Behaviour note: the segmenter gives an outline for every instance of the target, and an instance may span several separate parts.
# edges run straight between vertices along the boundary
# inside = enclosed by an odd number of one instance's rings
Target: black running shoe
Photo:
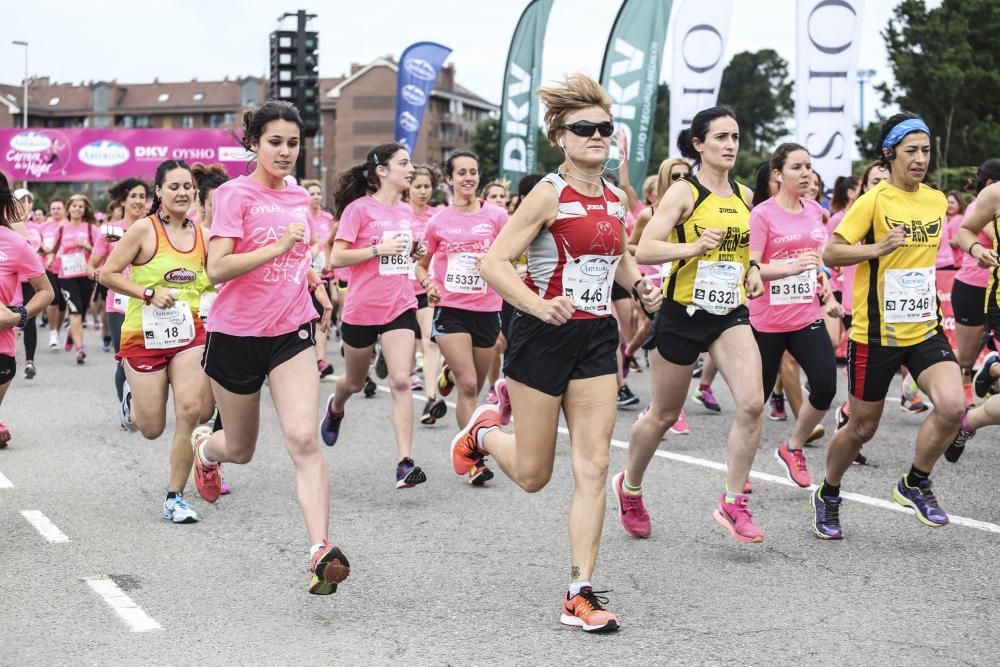
[[[374,397],[377,392],[377,385],[372,381],[370,377],[366,377],[366,380],[363,389],[364,397],[369,398]]]

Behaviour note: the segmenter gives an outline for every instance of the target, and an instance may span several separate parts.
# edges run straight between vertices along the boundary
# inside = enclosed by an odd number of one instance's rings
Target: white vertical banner
[[[673,151],[678,136],[683,129],[689,127],[694,116],[700,110],[714,106],[717,102],[722,75],[726,64],[725,54],[734,0],[682,0],[673,20],[672,39],[672,72],[670,82],[670,146]]]
[[[838,176],[850,175],[852,147],[855,141],[855,99],[857,64],[860,42],[864,0],[798,0],[797,9],[795,114],[797,140],[811,152],[813,169],[819,173],[828,188]]]

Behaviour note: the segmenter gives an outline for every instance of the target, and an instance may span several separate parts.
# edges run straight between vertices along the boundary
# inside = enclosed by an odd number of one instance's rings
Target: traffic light
[[[320,130],[319,71],[319,48],[318,31],[306,31],[307,20],[316,17],[300,10],[295,14],[288,14],[284,16],[297,16],[297,30],[276,30],[270,34],[271,59],[269,91],[270,98],[293,103],[299,110],[305,126],[304,133],[306,137],[315,136]]]

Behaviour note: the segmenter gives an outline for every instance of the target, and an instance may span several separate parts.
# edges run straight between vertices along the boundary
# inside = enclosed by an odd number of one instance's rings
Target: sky
[[[436,41],[454,49],[449,61],[455,65],[458,82],[494,103],[500,102],[503,70],[511,35],[527,0],[419,0],[376,0],[367,3],[257,0],[75,0],[34,0],[19,3],[17,11],[5,10],[0,31],[0,82],[19,85],[24,75],[24,47],[11,45],[12,40],[29,41],[29,74],[72,83],[116,79],[122,83],[145,83],[157,76],[161,81],[212,80],[245,75],[266,76],[269,64],[268,36],[282,13],[305,9],[318,15],[310,27],[320,32],[320,74],[325,77],[345,75],[352,62],[364,64],[384,54],[398,57],[409,44],[423,40]],[[547,81],[577,70],[598,76],[607,37],[620,3],[616,0],[555,0],[549,21],[542,77]],[[795,74],[795,0],[736,0],[726,59],[739,52],[773,48],[789,63],[789,72]],[[892,78],[880,32],[899,0],[866,0],[858,68],[876,70],[872,85]],[[872,120],[878,100],[870,85],[865,93],[866,117]],[[661,80],[669,82],[670,67],[661,67]],[[664,54],[672,52],[669,40]],[[373,8],[365,13],[358,6]]]

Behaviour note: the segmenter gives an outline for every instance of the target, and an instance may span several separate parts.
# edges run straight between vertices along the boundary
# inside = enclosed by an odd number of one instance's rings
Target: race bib
[[[411,272],[412,263],[408,248],[408,251],[401,255],[379,255],[379,275],[405,275],[409,276]],[[405,237],[409,245],[412,245],[412,236],[410,231],[387,231],[383,233],[382,242],[391,241],[394,237],[399,236]]]
[[[661,281],[666,282],[669,278],[670,274],[672,270],[673,262],[671,261],[662,264],[660,268],[660,273]]]
[[[61,264],[64,277],[77,277],[86,275],[86,266],[87,268],[85,253],[81,252],[75,252],[61,255]]]
[[[477,264],[478,255],[471,253],[454,252],[448,254],[447,266],[444,286],[447,291],[455,293],[474,294],[481,294],[486,292],[486,282],[481,276]]]
[[[888,269],[884,272],[883,305],[885,323],[916,323],[936,319],[936,294],[935,271],[933,267],[917,269]]]
[[[727,314],[739,306],[741,301],[740,286],[743,276],[744,268],[741,263],[732,262],[699,260],[694,282],[693,299],[693,304],[712,314],[719,315]]]
[[[112,301],[112,309],[122,314],[127,312],[129,297],[126,295],[112,292],[113,296]]]
[[[815,296],[817,280],[815,269],[810,269],[799,274],[770,282],[769,295],[771,305],[776,305],[780,306],[808,304],[813,302]],[[789,264],[794,263],[795,259],[786,259],[782,260],[772,260],[771,264]]]
[[[43,238],[43,242],[42,246],[43,250],[47,252],[51,252],[55,244],[56,237],[52,235],[45,235]]]
[[[195,330],[193,317],[189,305],[183,301],[176,301],[172,307],[164,309],[158,308],[150,304],[143,304],[142,309],[142,325],[144,336],[145,349],[165,349],[181,347],[192,342],[195,336]]]
[[[571,259],[563,266],[563,295],[573,300],[576,309],[584,312],[601,315],[608,315],[611,311],[611,298],[612,286],[617,266],[622,256],[584,255],[578,258]]]
[[[319,252],[314,255],[312,261],[312,269],[318,274],[322,274],[324,267],[324,252]]]
[[[211,308],[217,296],[217,292],[204,292],[201,294],[199,310],[199,316],[204,319],[208,317]]]

